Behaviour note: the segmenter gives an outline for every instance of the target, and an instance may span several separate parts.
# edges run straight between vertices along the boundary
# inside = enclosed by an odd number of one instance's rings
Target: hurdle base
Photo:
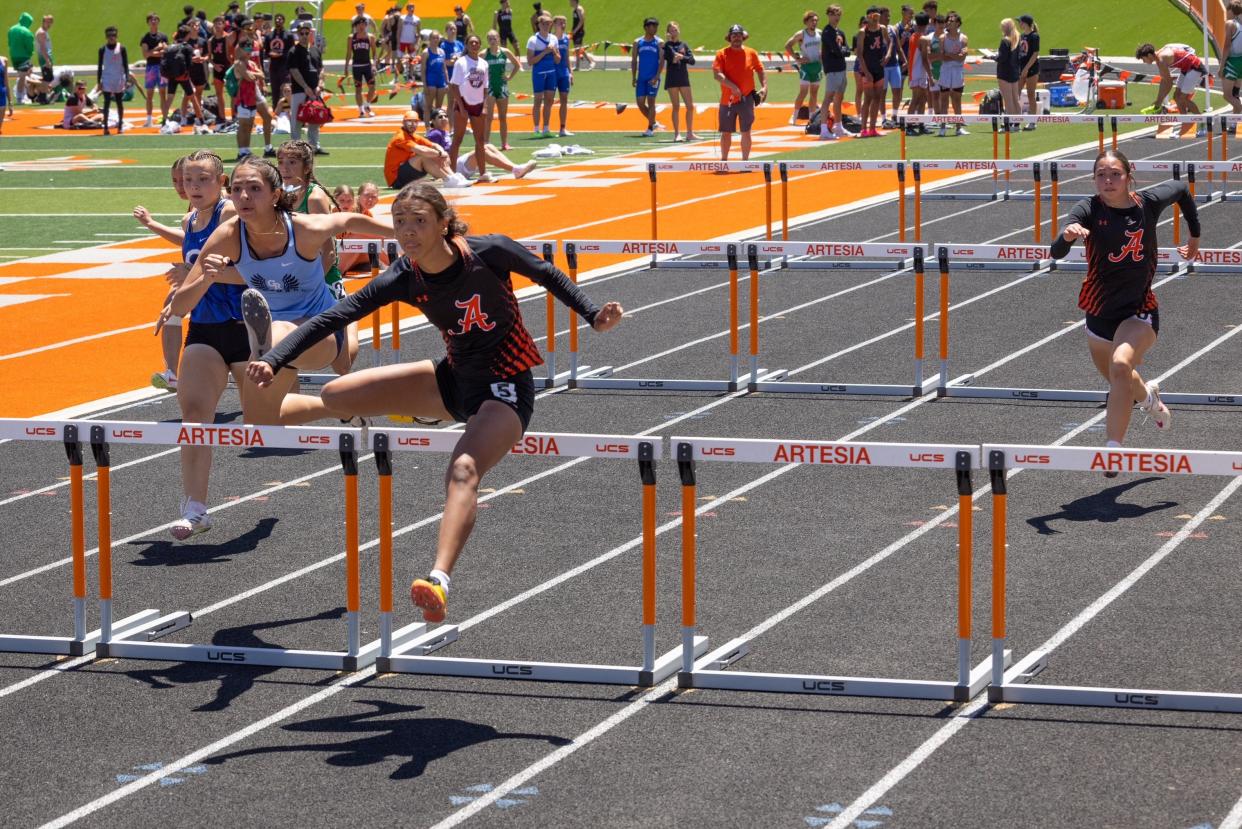
[[[611,377],[612,368],[607,366],[607,374],[593,372],[590,376],[584,377],[580,374],[577,380],[570,380],[569,388],[634,390],[645,391],[710,391],[733,392],[751,386],[749,373],[739,375],[738,380],[631,378]],[[759,368],[756,376],[761,378],[785,376],[786,369],[774,370]]]
[[[946,385],[937,387],[937,397],[1004,399],[1027,401],[1035,400],[1044,401],[1093,402],[1099,403],[1106,402],[1108,392],[1089,390],[1042,389],[1026,389],[1022,388],[973,386],[969,385],[973,380],[973,375],[966,375]]]
[[[155,640],[190,626],[193,616],[184,610],[159,616],[158,611],[148,610],[139,615],[157,615],[139,624],[126,624],[129,619],[116,624],[111,642],[98,642],[95,651],[97,658],[129,658],[159,661],[188,662],[333,670],[343,672],[357,671],[374,663],[380,648],[379,639],[362,647],[356,655],[347,652],[241,646],[162,643]]]
[[[783,392],[807,394],[887,396],[908,397],[921,397],[924,393],[924,388],[910,385],[888,384],[821,383],[815,382],[781,381],[764,379],[749,384],[748,388],[752,392]]]
[[[912,260],[904,259],[892,261],[860,261],[842,260],[838,261],[818,260],[782,260],[779,266],[781,270],[811,270],[824,271],[847,270],[866,270],[903,271],[912,267]]]
[[[639,666],[631,666],[433,656],[411,654],[437,649],[458,638],[456,626],[448,626],[452,632],[451,640],[440,642],[436,638],[447,635],[445,628],[438,629],[421,640],[416,640],[397,650],[390,656],[376,659],[377,673],[393,673],[550,682],[580,683],[651,687],[676,673],[682,654],[680,646],[655,659],[651,671]],[[696,637],[694,645],[696,656],[707,650],[707,637]]]
[[[0,652],[32,653],[56,655],[83,656],[92,653],[98,656],[98,649],[102,641],[102,629],[97,629],[86,634],[84,638],[42,636],[0,635]],[[127,636],[144,629],[156,621],[160,614],[158,610],[147,609],[112,623],[112,638]]]
[[[728,260],[693,260],[669,259],[667,260],[653,260],[650,264],[650,268],[655,269],[721,270],[731,270]],[[772,269],[774,259],[758,260],[759,269],[764,270]]]
[[[991,667],[991,658],[986,658],[971,670],[968,686],[956,682],[826,675],[728,671],[720,669],[736,661],[750,650],[745,639],[735,639],[697,663],[693,671],[681,671],[678,675],[678,687],[685,688],[838,696],[854,696],[934,700],[954,702],[965,702],[982,692],[987,685]],[[1012,653],[1005,651],[1006,665],[1012,659]]]
[[[23,653],[53,655],[81,656],[86,654],[97,645],[101,633],[97,630],[89,634],[83,639],[76,639],[72,637],[41,636],[35,635],[0,635],[0,652]]]
[[[570,371],[558,372],[555,376],[550,377],[546,376],[533,378],[534,386],[537,389],[549,389],[568,385],[572,376]],[[578,371],[590,371],[590,366],[580,366]]]
[[[1236,713],[1242,713],[1242,694],[1171,691],[1165,690],[1089,687],[1006,683],[1000,686],[991,686],[988,700],[996,702],[1042,704],[1154,710],[1169,710]]]

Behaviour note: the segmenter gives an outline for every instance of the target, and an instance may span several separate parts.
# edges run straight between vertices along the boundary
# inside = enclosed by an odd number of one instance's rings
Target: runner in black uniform
[[[502,47],[508,46],[516,54],[518,50],[518,44],[512,26],[513,14],[510,4],[510,0],[501,0],[500,7],[494,14],[494,27],[498,32],[500,39],[500,43]]]
[[[359,112],[359,117],[368,117],[372,115],[370,104],[375,96],[375,75],[374,66],[376,49],[375,36],[368,31],[366,18],[356,17],[353,21],[353,30],[348,39],[346,70],[352,74],[355,87],[355,99]],[[367,96],[364,104],[362,89],[364,82],[367,86]]]
[[[1053,259],[1066,256],[1075,240],[1084,240],[1089,267],[1079,295],[1079,307],[1085,311],[1090,354],[1099,372],[1110,381],[1106,422],[1108,446],[1120,446],[1125,436],[1134,402],[1152,417],[1158,429],[1169,429],[1172,417],[1160,398],[1158,383],[1145,383],[1136,370],[1157,337],[1160,322],[1157,301],[1151,289],[1157,258],[1157,224],[1162,210],[1176,202],[1183,212],[1190,234],[1189,242],[1178,251],[1190,260],[1198,255],[1200,228],[1196,205],[1185,181],[1168,181],[1135,193],[1128,159],[1119,151],[1101,152],[1093,168],[1097,195],[1076,204],[1070,211],[1068,223],[1049,251]]]
[[[208,53],[212,69],[212,82],[217,101],[217,113],[219,121],[223,122],[228,119],[230,110],[225,87],[225,76],[233,61],[229,47],[229,35],[225,32],[223,16],[217,16],[213,21],[213,32],[208,41]]]
[[[466,422],[464,432],[454,451],[446,475],[446,504],[439,534],[435,564],[429,578],[414,580],[410,593],[428,621],[443,621],[449,575],[474,525],[479,481],[519,441],[533,413],[534,391],[531,368],[543,361],[523,323],[509,274],[516,272],[543,286],[599,331],[608,331],[620,321],[624,310],[615,301],[598,308],[558,269],[503,235],[465,237],[467,228],[433,185],[418,181],[402,189],[393,205],[394,232],[405,254],[368,285],[307,322],[247,370],[250,379],[264,386],[308,345],[392,302],[403,301],[416,307],[442,332],[448,354],[438,362],[424,361],[363,370],[327,383],[320,397],[286,395],[281,412],[281,423],[303,423],[323,418],[396,414]]]

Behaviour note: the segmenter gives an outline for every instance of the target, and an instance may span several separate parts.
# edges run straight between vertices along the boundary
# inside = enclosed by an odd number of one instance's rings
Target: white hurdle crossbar
[[[356,448],[361,437],[359,429],[102,421],[39,421],[0,419],[0,436],[16,439],[57,440],[71,428],[89,431],[99,473],[99,591],[101,627],[94,642],[96,656],[223,664],[275,666],[345,671],[354,671],[373,663],[379,651],[379,640],[363,645],[360,640],[360,624],[357,465]],[[338,450],[344,473],[346,513],[346,648],[340,651],[234,646],[226,643],[203,645],[153,641],[192,624],[191,614],[181,611],[166,613],[151,608],[121,621],[112,623],[112,569],[109,514],[110,510],[109,445],[115,443],[155,445]],[[80,518],[75,518],[75,616],[84,615],[85,568],[80,539]],[[402,632],[402,637],[415,635],[424,631],[425,624]],[[443,433],[455,442],[458,433]],[[75,642],[90,639],[75,635]]]
[[[727,316],[729,331],[727,375],[716,378],[640,378],[615,377],[612,365],[593,368],[578,365],[579,346],[576,316],[570,312],[569,340],[570,362],[568,388],[631,389],[649,391],[736,391],[758,377],[771,378],[782,373],[759,368],[753,360],[750,374],[740,374],[739,337],[740,302],[739,297],[739,254],[743,245],[735,242],[693,241],[669,241],[574,240],[563,242],[570,279],[576,281],[579,267],[579,256],[586,254],[632,254],[660,256],[713,255],[725,254],[729,274],[729,290]],[[756,252],[748,260],[753,294],[760,267]]]
[[[787,693],[860,696],[964,701],[980,693],[988,682],[989,661],[970,667],[973,526],[971,472],[978,464],[978,447],[961,445],[835,442],[672,437],[682,485],[682,599],[683,657],[679,687]],[[742,672],[723,670],[749,652],[750,642],[745,636],[733,639],[702,657],[692,647],[698,642],[696,612],[696,522],[697,495],[696,462],[715,461],[758,463],[802,463],[812,465],[919,468],[954,470],[959,498],[958,565],[957,681],[937,681],[829,675]]]
[[[1242,472],[1242,452],[1187,451],[1172,449],[1152,449],[1064,447],[1029,445],[984,445],[980,448],[989,471],[992,491],[992,546],[993,594],[992,623],[993,653],[989,701],[998,702],[1073,705],[1137,709],[1143,710],[1164,709],[1242,713],[1242,693],[1226,693],[1027,684],[1048,665],[1048,652],[1036,650],[1021,659],[1010,673],[1016,680],[1006,683],[1006,615],[1007,469],[1086,472],[1097,475],[1107,471],[1152,474],[1239,476]]]
[[[662,442],[635,436],[575,434],[527,433],[511,452],[515,454],[562,458],[593,458],[637,461],[642,488],[641,504],[642,590],[642,662],[638,665],[626,665],[449,657],[430,655],[460,638],[458,625],[442,625],[418,636],[398,642],[392,634],[393,593],[392,576],[392,453],[398,451],[445,451],[439,441],[444,432],[421,430],[383,430],[370,433],[380,477],[380,654],[375,666],[379,673],[401,673],[517,680],[609,684],[649,687],[676,673],[683,652],[679,646],[662,655],[656,655],[655,628],[656,461],[662,454]],[[696,656],[707,652],[707,637],[696,637],[688,646]]]
[[[937,391],[937,396],[1002,399],[1017,401],[1047,401],[1106,402],[1108,390],[1087,390],[974,386],[972,373],[950,381],[946,380],[949,349],[949,307],[947,302],[951,270],[1010,270],[1027,268],[1050,272],[1057,270],[1081,271],[1086,269],[1086,254],[1083,246],[1075,246],[1063,260],[1052,260],[1049,246],[1029,245],[991,245],[964,243],[946,243],[937,247],[937,256],[941,271],[941,381]],[[1174,274],[1208,273],[1219,274],[1237,274],[1242,268],[1242,249],[1201,249],[1196,260],[1184,260],[1175,247],[1157,250],[1157,267],[1159,272]],[[1165,403],[1193,405],[1242,406],[1242,392],[1206,393],[1162,392],[1161,397]]]

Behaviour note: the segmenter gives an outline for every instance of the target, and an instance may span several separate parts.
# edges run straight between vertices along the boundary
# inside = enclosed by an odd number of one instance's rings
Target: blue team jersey
[[[562,61],[556,65],[557,76],[566,77],[570,76],[570,62],[569,58],[570,40],[568,35],[563,35],[558,40],[558,47]]]
[[[638,79],[645,79],[653,78],[657,75],[662,47],[662,42],[657,36],[649,40],[644,37],[635,41],[634,47],[637,57]]]
[[[550,35],[546,38],[536,32],[528,41],[527,48],[529,52],[541,53],[555,43],[555,38]],[[552,54],[546,54],[531,66],[531,71],[536,74],[556,72],[556,64]]]
[[[242,319],[240,305],[240,298],[245,286],[217,283],[213,283],[190,313],[191,323],[223,323]],[[203,230],[198,231],[192,230],[199,212],[192,213],[186,225],[182,248],[183,259],[186,264],[194,265],[204,244],[219,225],[221,214],[226,202],[222,198],[213,209],[211,218]]]
[[[428,49],[424,71],[425,85],[434,88],[443,88],[447,86],[447,79],[445,67],[445,54],[441,47],[434,50]]]

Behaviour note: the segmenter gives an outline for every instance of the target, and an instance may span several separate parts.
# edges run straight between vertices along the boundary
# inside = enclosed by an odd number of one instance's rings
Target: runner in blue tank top
[[[644,35],[634,41],[631,53],[631,73],[638,107],[649,123],[643,137],[650,137],[658,127],[655,116],[656,100],[659,90],[660,79],[664,68],[663,43],[656,34],[659,23],[655,17],[649,17],[644,20]]]
[[[214,423],[218,402],[230,375],[239,380],[249,354],[247,335],[241,319],[240,299],[243,287],[212,283],[191,311],[188,332],[177,371],[179,381],[176,390],[183,423]],[[221,223],[235,216],[232,203],[223,197],[224,173],[223,163],[216,153],[200,150],[186,157],[181,167],[181,184],[192,209],[179,227],[183,264],[173,269],[172,279],[184,278],[197,261],[203,248]],[[178,541],[210,530],[211,520],[206,510],[211,462],[211,448],[186,446],[180,448],[182,492],[180,516],[170,527],[170,534]],[[174,234],[159,232],[161,236],[173,242]],[[239,382],[238,387],[245,396],[244,386]]]
[[[265,160],[247,158],[234,167],[231,190],[238,216],[221,224],[201,250],[201,255],[161,316],[157,329],[172,315],[184,313],[197,304],[210,285],[220,282],[248,286],[242,297],[242,313],[249,335],[248,359],[256,359],[295,329],[296,324],[333,306],[334,300],[324,281],[319,252],[326,241],[344,233],[390,238],[393,226],[360,213],[291,214],[293,197],[283,191],[283,181],[277,169]],[[321,368],[333,362],[344,345],[343,331],[312,344],[288,371],[283,371],[267,389],[252,388],[241,400],[246,423],[277,423],[281,400],[297,380],[297,368]]]
[[[445,62],[445,53],[441,45],[441,37],[438,32],[432,31],[429,36],[427,48],[423,56],[423,65],[426,109],[424,115],[444,105],[447,91],[448,79]]]

